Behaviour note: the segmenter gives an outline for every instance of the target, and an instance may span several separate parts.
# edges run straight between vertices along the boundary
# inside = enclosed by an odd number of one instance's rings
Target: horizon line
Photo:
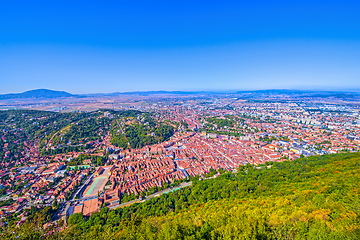
[[[36,89],[32,89],[21,92],[16,92],[0,93],[0,95],[4,95],[19,94],[40,90],[44,90],[58,92],[63,92],[68,93],[74,95],[92,95],[113,94],[117,94],[140,93],[195,93],[233,93],[246,92],[269,91],[292,91],[315,92],[360,92],[360,88],[340,89],[322,89],[314,88],[310,89],[294,88],[275,88],[253,89],[239,89],[231,90],[229,89],[225,90],[215,89],[211,90],[207,89],[199,90],[162,90],[164,89],[156,90],[141,90],[125,91],[103,92],[99,92],[77,93],[73,93],[69,91],[63,90],[57,90],[45,88],[40,88]]]

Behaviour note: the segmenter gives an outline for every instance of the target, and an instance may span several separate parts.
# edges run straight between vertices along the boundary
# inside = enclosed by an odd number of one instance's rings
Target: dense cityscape
[[[360,240],[360,1],[106,1],[21,1],[0,1],[0,239],[19,240],[337,240]]]
[[[250,165],[271,167],[272,162],[290,161],[315,155],[321,155],[360,151],[360,111],[358,103],[348,104],[331,103],[329,98],[322,102],[315,98],[304,100],[292,99],[285,101],[274,100],[255,101],[233,96],[166,96],[155,96],[133,104],[135,96],[128,103],[127,107],[116,108],[116,104],[112,104],[113,108],[90,111],[72,111],[6,110],[1,112],[1,137],[0,141],[1,153],[1,205],[0,209],[1,225],[12,224],[20,225],[34,217],[35,209],[44,211],[48,218],[47,226],[55,226],[66,221],[72,215],[78,213],[88,217],[104,208],[115,209],[146,201],[171,191],[189,187],[194,179],[202,179],[215,178],[225,172],[237,172],[240,166]]]

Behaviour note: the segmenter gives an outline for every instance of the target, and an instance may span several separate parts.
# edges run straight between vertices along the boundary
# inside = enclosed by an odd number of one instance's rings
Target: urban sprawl
[[[71,214],[78,213],[88,216],[104,207],[112,209],[126,206],[153,198],[171,191],[190,186],[193,179],[199,180],[217,176],[225,171],[236,171],[240,165],[250,164],[256,167],[270,167],[275,162],[289,161],[306,156],[359,151],[360,145],[360,125],[358,105],[323,103],[311,101],[251,101],[227,96],[223,97],[160,97],[121,106],[109,103],[109,108],[86,112],[57,112],[26,110],[13,110],[1,111],[0,136],[1,157],[0,170],[0,209],[1,225],[14,220],[20,225],[24,223],[34,209],[55,209],[50,216],[48,225],[53,225],[66,220]]]

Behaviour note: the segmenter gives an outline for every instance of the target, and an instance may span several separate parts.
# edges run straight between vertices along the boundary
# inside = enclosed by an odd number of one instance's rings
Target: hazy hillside
[[[29,98],[53,98],[70,97],[75,96],[75,95],[62,91],[57,91],[45,89],[35,89],[37,90],[32,90],[21,93],[9,94],[4,94],[0,95],[0,100],[3,99],[10,99]]]
[[[110,211],[106,208],[88,218],[75,214],[70,217],[68,227],[60,234],[67,239],[360,239],[360,207],[359,194],[360,168],[360,153],[355,154],[327,155],[299,159],[293,162],[269,163],[273,167],[260,166],[256,169],[249,165],[240,167],[238,173],[226,173],[215,179],[200,181],[193,179],[193,186],[151,200],[144,203],[121,209]],[[33,221],[23,225],[20,229],[16,230],[20,239],[28,239],[35,236],[51,239],[59,237],[55,234],[51,235],[43,235],[43,231],[37,231],[35,226],[39,226],[46,217],[46,212],[39,211],[34,216]],[[1,238],[11,238],[14,234],[3,232]]]

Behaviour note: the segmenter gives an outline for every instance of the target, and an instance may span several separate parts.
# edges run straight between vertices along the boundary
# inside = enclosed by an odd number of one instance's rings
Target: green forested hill
[[[360,239],[360,204],[359,200],[360,160],[360,153],[319,156],[299,159],[291,162],[275,163],[270,163],[271,168],[264,166],[256,170],[250,165],[240,167],[237,173],[225,173],[215,179],[203,181],[193,181],[193,186],[127,208],[110,211],[104,207],[100,213],[94,214],[88,219],[76,214],[70,217],[68,228],[58,234],[42,235],[43,231],[33,226],[42,222],[27,223],[15,232],[20,239],[29,239],[32,233],[46,238],[83,239]],[[15,234],[3,231],[1,238],[15,237]]]

